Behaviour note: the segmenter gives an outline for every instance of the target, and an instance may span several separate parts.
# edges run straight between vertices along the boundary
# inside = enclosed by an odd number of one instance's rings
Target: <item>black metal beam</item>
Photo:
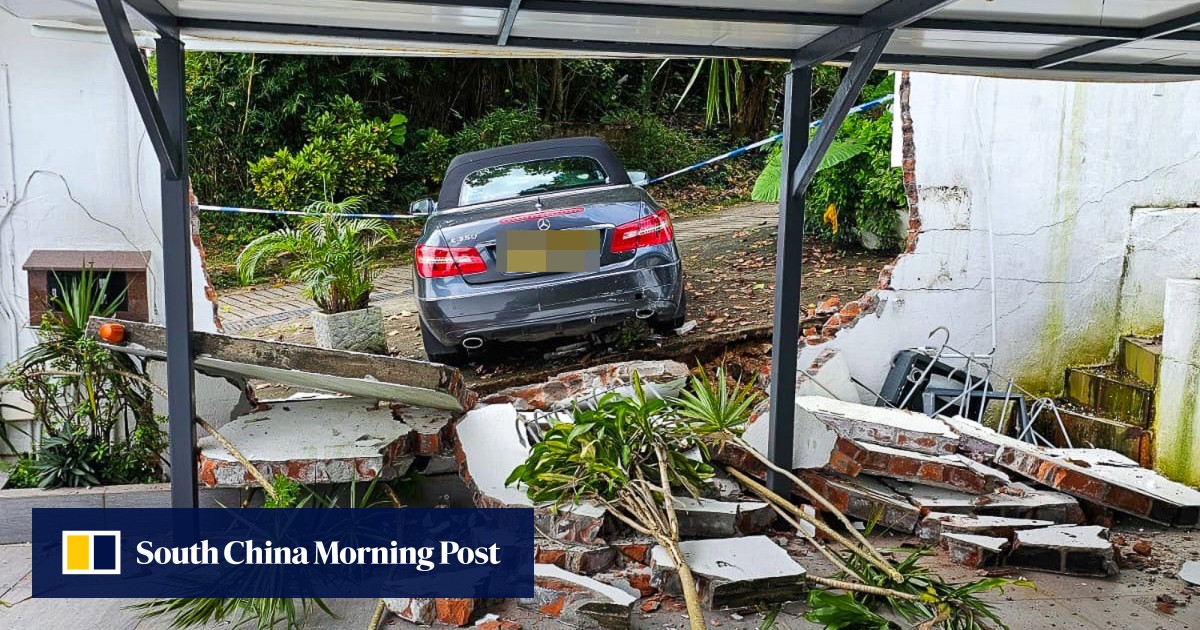
[[[882,31],[901,28],[930,14],[956,0],[890,0],[864,14],[856,25],[838,28],[820,37],[797,50],[791,59],[795,65],[816,65],[827,61],[854,49],[872,34]]]
[[[161,205],[165,328],[167,343],[167,395],[169,451],[172,507],[197,507],[197,483],[194,387],[191,253],[192,249],[191,212],[187,156],[184,150],[176,175],[164,173],[161,183]],[[184,146],[187,138],[184,46],[178,39],[162,36],[157,40],[156,55],[159,99],[169,132]]]
[[[1140,30],[1137,38],[1128,41],[1116,40],[1096,41],[1043,57],[1032,64],[1039,69],[1046,69],[1072,62],[1092,54],[1120,46],[1164,37],[1181,31],[1185,31],[1200,25],[1200,10],[1181,16],[1151,25]]]
[[[769,390],[770,407],[767,455],[771,462],[786,470],[792,469],[794,448],[794,407],[800,326],[802,260],[805,202],[803,193],[794,193],[790,180],[808,146],[811,111],[811,86],[812,68],[808,66],[793,67],[786,78],[784,106],[779,215],[778,221],[774,319]],[[791,495],[790,481],[773,471],[768,471],[767,486],[786,497]]]
[[[122,0],[96,0],[97,6],[140,115],[146,127],[151,143],[157,153],[163,172],[175,178],[181,175],[182,145],[169,131],[136,40],[132,32]]]
[[[167,35],[178,39],[178,29],[177,18],[157,0],[124,0],[128,5],[153,24],[160,34]]]
[[[518,13],[522,4],[522,0],[511,0],[509,5],[504,14],[502,22],[498,32],[496,44],[499,46],[503,46],[507,44]]]
[[[820,163],[842,124],[849,111],[854,105],[862,89],[867,82],[892,34],[889,29],[871,34],[862,42],[851,63],[822,119],[822,123],[794,171],[790,184],[792,194],[802,195],[818,169]]]
[[[524,0],[522,7],[526,11],[582,15],[600,15],[626,17],[728,22],[785,24],[799,26],[818,26],[831,27],[852,25],[858,22],[858,15],[751,9],[740,9],[716,7],[607,2],[581,2],[573,0]]]

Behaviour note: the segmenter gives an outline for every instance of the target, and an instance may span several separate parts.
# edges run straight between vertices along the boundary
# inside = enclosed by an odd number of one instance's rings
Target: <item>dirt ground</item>
[[[733,361],[732,374],[755,372],[768,362],[774,292],[775,228],[768,223],[730,233],[728,238],[693,239],[681,244],[689,306],[688,318],[697,325],[683,336],[656,336],[639,321],[603,332],[590,339],[563,339],[539,343],[514,343],[494,345],[469,357],[470,363],[462,372],[471,386],[483,392],[539,379],[570,369],[631,358],[671,358],[691,364]],[[893,260],[893,255],[862,251],[840,252],[831,246],[813,241],[805,245],[802,304],[811,307],[836,294],[844,304],[876,286],[880,269]],[[414,300],[393,300],[384,305],[389,348],[393,355],[410,358],[423,358]],[[313,343],[312,331],[306,316],[243,334],[298,343]]]

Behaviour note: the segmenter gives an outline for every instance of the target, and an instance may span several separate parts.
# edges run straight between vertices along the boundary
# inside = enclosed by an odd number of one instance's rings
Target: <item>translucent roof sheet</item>
[[[284,52],[424,55],[701,57],[726,56],[818,62],[844,62],[864,35],[885,28],[896,29],[880,63],[882,67],[1022,77],[1103,80],[1167,80],[1200,78],[1200,0],[603,0],[421,0],[125,0],[130,9],[155,9],[174,15],[187,45],[200,49]],[[95,25],[100,21],[93,0],[0,0],[0,7],[20,17]],[[150,28],[148,21],[132,11],[136,28]]]

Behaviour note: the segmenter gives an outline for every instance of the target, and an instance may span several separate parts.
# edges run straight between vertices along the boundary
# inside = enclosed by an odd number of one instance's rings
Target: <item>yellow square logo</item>
[[[62,574],[67,575],[111,575],[120,574],[120,531],[62,531]]]

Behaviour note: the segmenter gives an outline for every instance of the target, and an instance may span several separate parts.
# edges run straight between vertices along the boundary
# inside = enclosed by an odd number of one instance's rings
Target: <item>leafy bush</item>
[[[365,117],[361,104],[347,95],[336,100],[328,109],[310,118],[304,125],[309,135],[309,141],[295,153],[285,148],[250,165],[250,170],[255,192],[276,209],[298,210],[315,201],[360,196],[376,202],[387,188],[387,179],[396,171],[397,161],[392,142],[402,143],[406,135],[406,118],[396,114],[390,122]]]
[[[341,215],[363,211],[363,198],[351,197],[339,203],[317,201],[307,207],[307,214],[299,218],[298,226],[284,228],[255,239],[244,248],[237,261],[239,276],[244,283],[253,281],[258,266],[263,260],[286,257],[285,274],[290,280],[304,284],[303,294],[314,301],[325,313],[337,313],[366,308],[374,281],[381,269],[381,244],[397,240],[397,235],[387,223],[378,219],[348,218]]]
[[[719,152],[703,139],[666,124],[656,115],[627,109],[608,114],[602,119],[602,123],[614,128],[607,134],[606,140],[628,168],[647,171],[652,177],[662,175],[682,167],[696,163]]]
[[[543,122],[537,110],[532,108],[502,108],[494,109],[477,119],[467,124],[451,138],[450,145],[457,154],[507,145],[544,139],[550,131],[550,127]]]

